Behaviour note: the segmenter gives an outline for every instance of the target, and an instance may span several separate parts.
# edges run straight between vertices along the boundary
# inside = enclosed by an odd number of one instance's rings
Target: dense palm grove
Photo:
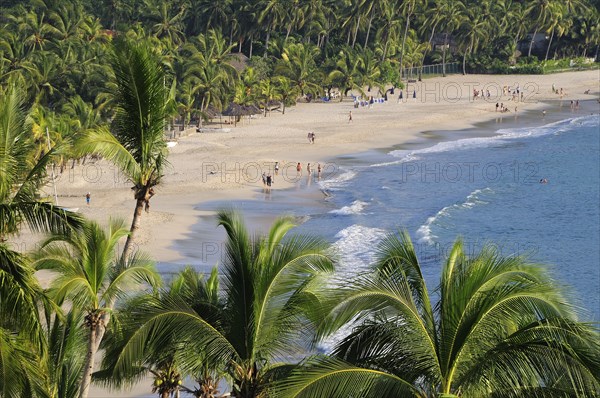
[[[164,1],[154,0],[48,0],[26,1],[4,0],[0,6],[0,84],[5,84],[8,78],[21,79],[28,92],[28,102],[39,105],[36,116],[40,123],[60,124],[64,135],[74,134],[112,112],[105,85],[111,72],[106,63],[107,48],[116,36],[126,36],[132,39],[149,38],[162,57],[167,73],[167,85],[174,87],[173,112],[187,123],[192,117],[199,118],[210,109],[222,110],[232,101],[241,104],[262,104],[276,99],[291,103],[302,94],[324,94],[333,87],[345,90],[401,83],[400,69],[450,61],[464,62],[465,70],[507,70],[506,66],[517,62],[529,64],[535,59],[596,56],[600,42],[599,0],[504,0],[498,1],[450,0],[388,0],[366,1],[332,0],[297,1],[289,0],[225,0],[221,1],[187,0]],[[242,53],[251,59],[251,69],[239,74],[231,65],[230,52]],[[540,35],[547,37],[540,44],[529,39]],[[81,125],[71,126],[70,117],[79,120]]]
[[[336,260],[323,239],[292,234],[293,220],[277,219],[265,237],[251,234],[238,213],[220,212],[217,220],[227,233],[222,263],[208,277],[188,268],[166,283],[157,273],[151,260],[131,243],[163,173],[167,152],[163,126],[177,118],[187,124],[234,103],[268,108],[269,101],[295,102],[299,96],[401,83],[400,67],[463,58],[466,67],[481,61],[512,63],[516,47],[530,33],[543,32],[551,38],[543,50],[530,44],[532,54],[540,58],[590,55],[598,46],[598,5],[583,1],[483,2],[435,1],[315,2],[173,1],[3,1],[0,18],[0,397],[87,397],[93,383],[118,389],[147,377],[148,391],[165,398],[183,395],[208,398],[227,393],[239,397],[595,397],[600,389],[600,336],[597,326],[582,322],[566,291],[542,267],[522,257],[504,257],[489,247],[469,258],[458,240],[443,266],[438,287],[426,287],[413,245],[405,232],[384,239],[370,273],[339,283],[335,273]],[[113,219],[103,226],[53,204],[41,191],[53,171],[92,154],[115,164],[132,183],[135,203],[132,226]],[[26,253],[14,245],[20,231],[27,229],[47,235],[36,252]],[[242,52],[250,59],[248,68],[235,68],[231,52]],[[52,283],[42,289],[34,273],[51,271]],[[453,46],[431,47],[436,38]]]

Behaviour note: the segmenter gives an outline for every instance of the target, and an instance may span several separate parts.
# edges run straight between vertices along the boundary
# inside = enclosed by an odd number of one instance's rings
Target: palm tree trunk
[[[91,382],[94,364],[95,360],[95,356],[98,350],[106,329],[105,325],[107,324],[110,315],[106,314],[102,314],[99,318],[90,328],[90,334],[88,342],[88,350],[86,354],[86,360],[84,370],[84,374],[82,379],[79,398],[87,398]]]
[[[466,61],[467,53],[467,49],[465,49],[465,52],[463,58],[463,75],[466,75]]]
[[[429,44],[428,48],[430,48],[432,47],[432,43],[436,28],[436,25],[434,25],[432,29],[432,32],[428,44],[429,42]],[[422,60],[421,65],[421,74],[422,74],[424,67],[425,58],[428,52],[428,49],[426,49],[425,49]]]
[[[253,38],[251,35],[250,40],[250,44],[249,59],[253,58],[252,57],[253,49]]]
[[[357,22],[355,31],[351,47],[354,48],[356,40],[357,40],[357,36],[359,28],[361,16],[359,15]]]
[[[405,28],[404,35],[402,43],[400,61],[400,66],[401,70],[400,79],[402,79],[403,61],[404,55],[405,45],[407,34],[409,28],[411,12],[410,13],[410,9],[407,15]]]
[[[136,232],[139,228],[140,219],[145,202],[143,198],[137,198],[136,205],[132,222],[130,230],[130,234],[128,236],[123,250],[122,257],[126,262],[128,259],[132,248],[132,244],[133,238]]]
[[[96,328],[92,327],[90,330],[90,334],[88,342],[88,350],[86,356],[86,360],[84,370],[84,374],[81,383],[80,393],[79,398],[87,398],[89,392],[89,388],[91,383],[91,379],[93,371],[93,367],[95,358],[96,336]]]
[[[203,125],[203,121],[202,112],[204,111],[205,97],[204,95],[201,102],[201,106],[200,108],[201,114],[199,116],[199,127],[201,128]]]
[[[554,30],[553,28],[552,32],[547,49],[545,57],[545,61],[549,60],[548,59],[550,49],[553,39],[554,34]]]
[[[537,36],[538,27],[536,26],[534,33],[530,42],[528,53],[528,57],[532,56],[531,55],[533,45],[535,38],[536,34]]]
[[[515,36],[514,45],[515,50],[517,50],[518,43],[520,35],[521,29],[521,27],[519,23],[519,27]]]
[[[369,21],[368,27],[366,35],[365,42],[363,48],[366,49],[368,42],[369,37],[371,28],[372,27],[373,13],[372,13],[370,18]]]
[[[387,54],[387,51],[389,43],[389,35],[386,31],[386,38],[383,52],[381,61],[384,62]]]
[[[265,48],[265,56],[267,55],[268,47],[269,49],[270,32],[270,27],[267,31],[266,37]]]
[[[445,63],[446,55],[446,50],[448,33],[446,32],[444,35],[443,49],[442,56],[442,65],[443,77],[447,76],[446,75],[446,61]]]
[[[281,100],[282,111],[282,115],[286,114],[285,113],[285,98],[282,102]]]

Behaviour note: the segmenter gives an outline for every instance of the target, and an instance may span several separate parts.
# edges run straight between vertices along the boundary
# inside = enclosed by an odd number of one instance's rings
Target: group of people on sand
[[[309,178],[312,177],[315,171],[314,167],[315,166],[311,167],[311,163],[307,163],[306,170],[307,174]],[[301,177],[302,175],[302,164],[298,161],[296,168],[297,173],[296,177]],[[320,180],[322,171],[322,167],[319,162],[318,164],[317,162],[316,173],[317,171],[317,176]]]
[[[510,111],[509,110],[504,104],[505,103],[496,103],[496,112],[506,113]],[[514,112],[517,113],[517,107],[515,107]]]

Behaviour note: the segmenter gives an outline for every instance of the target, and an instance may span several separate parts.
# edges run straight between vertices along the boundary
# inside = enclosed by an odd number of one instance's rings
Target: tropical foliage
[[[48,295],[56,304],[61,305],[67,300],[76,309],[83,311],[84,315],[83,322],[79,326],[87,329],[87,350],[81,378],[80,397],[84,398],[88,395],[96,355],[109,323],[112,311],[117,299],[126,297],[128,292],[143,285],[154,287],[159,286],[159,277],[154,270],[151,262],[137,253],[130,258],[123,258],[117,250],[120,239],[129,234],[122,221],[111,221],[107,229],[103,229],[95,222],[88,222],[80,233],[51,237],[45,242],[37,255],[36,270],[45,269],[54,271],[57,275],[50,287]]]
[[[404,233],[399,236],[392,235],[383,241],[371,273],[358,277],[352,284],[345,280],[343,287],[329,292],[321,332],[326,337],[346,325],[354,325],[348,334],[336,344],[331,357],[314,357],[287,379],[279,384],[275,396],[288,397],[357,396],[370,397],[393,396],[434,397],[544,397],[595,396],[600,388],[599,331],[589,324],[578,322],[575,309],[569,304],[561,288],[548,276],[543,267],[518,256],[504,257],[490,246],[471,258],[467,257],[460,240],[456,242],[443,267],[440,283],[434,291],[439,295],[433,299],[427,289],[415,250],[408,235]]]
[[[170,288],[159,295],[142,296],[125,309],[120,336],[115,335],[105,360],[107,383],[118,385],[148,372],[154,374],[156,385],[172,391],[179,388],[178,381],[188,377],[199,382],[200,388],[184,387],[186,391],[206,391],[208,382],[224,376],[236,397],[253,397],[264,396],[268,384],[289,369],[288,361],[309,346],[315,320],[312,311],[316,298],[314,294],[321,278],[332,270],[332,261],[323,251],[326,246],[322,240],[311,237],[286,235],[293,225],[290,219],[282,218],[275,222],[266,236],[251,237],[238,214],[222,211],[217,218],[228,234],[221,267],[223,287],[219,288],[216,272],[205,282],[192,271],[187,270],[171,283]],[[177,369],[176,378],[163,380],[164,369]]]

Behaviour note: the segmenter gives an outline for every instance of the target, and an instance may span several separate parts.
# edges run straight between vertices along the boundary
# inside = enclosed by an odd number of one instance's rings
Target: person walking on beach
[[[91,199],[91,194],[92,193],[88,192],[87,193],[85,196],[86,200],[86,203],[89,207]]]
[[[297,172],[297,176],[301,176],[302,174],[302,167],[300,162],[298,162],[296,168]]]
[[[279,166],[278,162],[275,162],[274,169],[275,175],[278,175],[279,170]]]
[[[320,163],[318,163],[317,170],[317,174],[319,180],[321,177],[321,173],[322,169]]]
[[[349,123],[352,122],[353,118],[352,120],[352,111],[349,111],[349,119],[348,121]]]
[[[267,182],[267,177],[265,172],[263,172],[262,175],[263,186],[266,186]]]
[[[312,175],[311,174],[311,167],[309,162],[307,165],[307,168],[306,168],[308,176]]]
[[[307,136],[307,137],[309,144],[312,142],[312,132],[309,132]]]
[[[316,143],[315,142],[315,134],[316,133],[312,132],[311,141],[312,144]]]
[[[273,180],[271,175],[269,173],[266,177],[266,185],[268,190],[270,190]]]

